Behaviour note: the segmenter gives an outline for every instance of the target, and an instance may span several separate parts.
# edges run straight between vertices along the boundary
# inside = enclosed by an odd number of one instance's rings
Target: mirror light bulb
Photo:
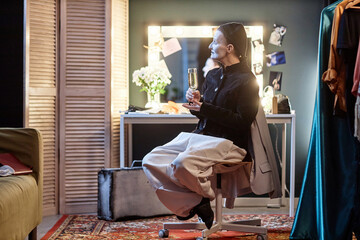
[[[150,26],[148,27],[148,31],[151,35],[155,35],[161,33],[159,32],[160,28],[159,26]]]
[[[176,31],[175,31],[177,35],[182,35],[184,31],[182,27],[180,27],[176,28]]]

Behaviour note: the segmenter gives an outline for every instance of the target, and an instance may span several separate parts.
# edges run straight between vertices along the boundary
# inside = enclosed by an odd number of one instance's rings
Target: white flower
[[[132,77],[133,77],[132,81],[138,86],[142,87],[141,91],[145,91],[153,95],[153,94],[158,93],[164,93],[164,89],[167,85],[171,83],[171,74],[166,70],[162,68],[158,67],[153,67],[147,66],[134,71]]]
[[[137,86],[141,86],[141,84],[139,80],[139,76],[140,72],[141,71],[137,70],[135,71],[134,71],[132,76],[133,78],[133,80],[132,80]]]

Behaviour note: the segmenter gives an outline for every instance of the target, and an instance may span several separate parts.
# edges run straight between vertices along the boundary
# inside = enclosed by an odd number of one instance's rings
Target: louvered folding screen
[[[26,4],[26,33],[25,56],[25,81],[26,85],[25,90],[25,115],[24,126],[39,129],[43,137],[44,161],[43,215],[52,215],[57,213],[58,203],[58,176],[57,119],[57,33],[58,29],[57,18],[57,0],[29,0]]]
[[[119,167],[119,110],[128,108],[128,0],[28,0],[26,4],[25,80],[25,126],[40,129],[44,142],[44,215],[51,215],[59,213],[68,213],[95,212],[97,208],[97,172],[104,167]],[[61,30],[59,26],[61,21]]]
[[[110,33],[110,29],[109,8],[105,7],[111,2],[108,0],[61,0],[61,28],[60,37],[61,41],[60,68],[60,213],[67,213],[96,212],[97,206],[97,174],[100,169],[110,164],[110,109],[111,98],[110,65]]]

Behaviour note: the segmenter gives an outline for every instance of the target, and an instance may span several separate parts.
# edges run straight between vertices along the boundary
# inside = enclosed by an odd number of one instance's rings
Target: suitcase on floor
[[[106,220],[115,220],[123,218],[127,218],[148,217],[152,216],[172,214],[168,209],[163,206],[156,196],[155,191],[149,183],[143,171],[142,167],[133,167],[131,168],[113,168],[103,169],[98,172],[98,218]]]

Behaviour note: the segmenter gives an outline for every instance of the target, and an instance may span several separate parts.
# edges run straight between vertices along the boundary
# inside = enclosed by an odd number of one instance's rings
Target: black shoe
[[[194,211],[201,219],[205,224],[208,229],[210,229],[212,226],[214,218],[214,212],[213,212],[211,207],[209,198],[203,198],[201,202],[196,206],[194,207]]]
[[[193,209],[191,210],[189,215],[185,217],[183,217],[176,215],[177,219],[183,221],[187,220],[193,217],[194,217],[195,213]]]

